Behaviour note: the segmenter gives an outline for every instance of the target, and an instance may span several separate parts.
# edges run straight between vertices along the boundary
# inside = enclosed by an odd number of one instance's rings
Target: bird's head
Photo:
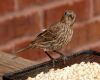
[[[73,25],[74,21],[75,21],[76,15],[73,11],[69,10],[70,11],[65,11],[65,12],[61,19],[62,22],[68,24],[69,25]]]

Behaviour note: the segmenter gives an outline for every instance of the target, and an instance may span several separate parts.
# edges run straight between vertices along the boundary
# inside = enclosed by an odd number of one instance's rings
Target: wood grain
[[[36,62],[30,61],[19,57],[15,59],[13,59],[14,56],[0,51],[0,80],[2,80],[2,76],[6,73],[15,71],[20,69],[25,68],[29,66],[37,64]]]

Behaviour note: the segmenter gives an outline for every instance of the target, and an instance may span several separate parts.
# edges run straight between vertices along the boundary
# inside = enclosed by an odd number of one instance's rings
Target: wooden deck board
[[[18,70],[24,68],[28,67],[29,66],[37,64],[38,63],[28,60],[24,59],[19,57],[15,59],[13,59],[13,55],[8,54],[0,51],[0,80],[2,80],[2,76],[6,73]]]

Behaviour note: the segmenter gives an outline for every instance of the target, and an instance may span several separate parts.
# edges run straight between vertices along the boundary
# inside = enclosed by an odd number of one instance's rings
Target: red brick
[[[33,13],[31,14],[30,14],[26,16],[22,15],[22,16],[15,17],[13,18],[0,23],[0,36],[1,40],[0,38],[0,44],[2,44],[9,41],[10,40],[14,39],[15,38],[27,35],[27,36],[30,35],[34,35],[40,31],[40,16],[39,18],[38,13]]]
[[[97,42],[99,43],[95,46],[91,48],[91,49],[95,51],[100,52],[100,42]]]
[[[28,6],[30,6],[34,4],[34,0],[18,0],[19,2],[19,6],[20,8],[24,8]]]
[[[33,14],[28,16],[23,16],[19,18],[14,18],[16,19],[12,20],[12,25],[11,23],[12,27],[11,28],[13,28],[13,31],[14,29],[15,31],[16,36],[19,36],[33,34],[31,35],[35,34],[40,31],[40,19],[38,15],[37,14]],[[14,24],[15,27],[14,28],[13,27]],[[11,29],[10,29],[10,30],[11,30]]]
[[[0,0],[0,15],[3,15],[7,13],[8,12],[14,11],[14,0]]]
[[[8,29],[7,25],[6,27],[3,27],[3,25],[0,25],[0,44],[2,44],[7,41],[9,40]]]
[[[74,30],[75,35],[74,33],[75,38],[72,39],[76,40],[75,39],[77,40],[76,46],[81,46],[87,44],[87,27],[83,25],[81,25],[77,26]]]
[[[43,50],[39,49],[32,49],[29,51],[30,57],[29,59],[34,61],[35,60],[39,61],[40,60],[44,59],[44,58],[48,57],[44,52]]]
[[[94,5],[94,11],[95,15],[99,15],[100,13],[100,0],[93,0],[94,2],[93,1]]]
[[[49,4],[45,10],[45,20],[44,18],[45,21],[44,22],[45,26],[48,26],[54,23],[59,20],[60,20],[60,19],[63,14],[65,10],[69,10],[70,9],[74,11],[76,13],[77,17],[76,16],[77,21],[81,21],[89,19],[91,16],[90,12],[91,14],[90,6],[91,8],[90,4],[90,0],[84,0],[76,1],[76,2],[73,0],[72,0],[73,2],[74,3],[70,4],[67,2],[64,4],[54,4],[53,7],[49,7]]]
[[[88,27],[88,31],[87,34],[89,43],[93,43],[99,41],[100,41],[100,21],[96,20],[94,21],[93,21],[87,24],[86,27]]]
[[[38,5],[38,6],[42,5],[46,3],[49,3],[53,1],[57,1],[55,0],[19,0],[19,5],[21,10],[22,9],[26,7],[34,6],[35,4],[35,6]]]
[[[36,2],[36,4],[45,4],[45,3],[50,3],[51,2],[57,1],[57,0],[34,0]],[[59,1],[59,0],[58,0]]]
[[[0,50],[1,50],[8,53],[12,53],[14,51],[19,50],[19,49],[24,47],[30,43],[33,39],[33,37],[27,37],[23,38],[20,38],[15,40],[11,40],[13,41],[6,43],[8,44],[2,45],[0,46]]]
[[[27,46],[30,42],[31,41],[22,41],[24,42],[20,41],[22,42],[19,41],[18,43],[15,43],[15,52]],[[27,50],[26,50],[22,52],[21,52],[17,55],[27,59],[30,59],[30,52],[29,54],[30,49],[29,49]]]

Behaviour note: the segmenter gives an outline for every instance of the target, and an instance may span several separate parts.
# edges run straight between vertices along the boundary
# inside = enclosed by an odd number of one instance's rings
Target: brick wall
[[[63,52],[66,54],[68,54],[68,52],[75,51],[77,51],[87,49],[93,49],[99,51],[100,47],[100,25],[100,0],[1,0],[0,3],[0,50],[10,53],[12,53],[17,50],[26,46],[29,42],[33,40],[36,35],[44,29],[56,22],[60,19],[63,14],[64,11],[70,9],[76,12],[77,16],[76,24],[74,26],[74,35],[72,40],[69,44],[69,45],[64,48],[62,52]],[[43,50],[37,49],[30,49],[23,52],[18,56],[21,56],[28,59],[34,60],[38,60],[43,59],[46,57],[48,57],[44,54]]]

